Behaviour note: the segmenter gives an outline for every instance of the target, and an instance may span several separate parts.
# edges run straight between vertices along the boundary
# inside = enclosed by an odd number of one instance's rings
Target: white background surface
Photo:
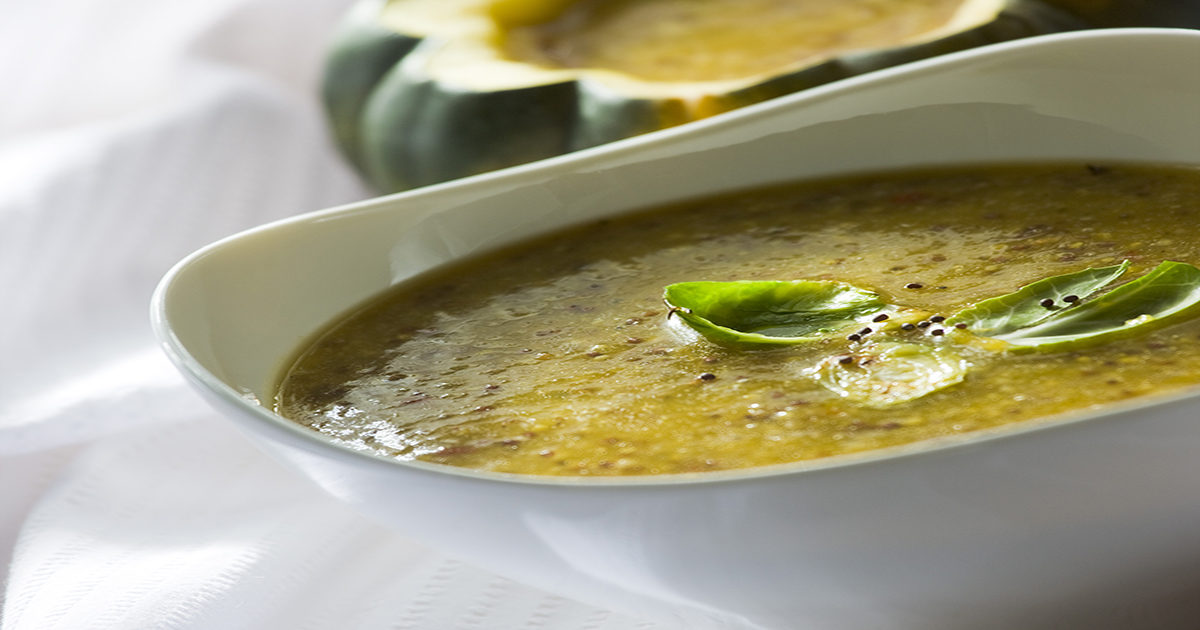
[[[496,628],[647,629],[659,627],[549,595],[466,566],[391,533],[343,507],[251,448],[187,388],[152,340],[147,317],[148,300],[159,277],[179,258],[210,241],[265,221],[371,196],[331,148],[315,96],[322,48],[348,0],[41,0],[8,5],[0,23],[0,273],[0,626],[4,630],[170,628]]]

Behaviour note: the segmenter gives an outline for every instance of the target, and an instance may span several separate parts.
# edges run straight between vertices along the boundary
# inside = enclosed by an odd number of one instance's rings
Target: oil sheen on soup
[[[645,475],[716,471],[811,460],[953,436],[1077,412],[1136,397],[1180,391],[1200,381],[1200,320],[1193,319],[1200,248],[1192,229],[1200,223],[1200,172],[1168,166],[1056,164],[921,170],[798,183],[697,200],[587,224],[424,274],[392,289],[322,331],[293,358],[281,377],[275,406],[282,415],[353,448],[401,459],[532,475]]]

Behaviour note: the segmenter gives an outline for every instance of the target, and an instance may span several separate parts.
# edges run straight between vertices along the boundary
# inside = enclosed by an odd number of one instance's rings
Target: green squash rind
[[[550,157],[570,151],[573,120],[576,114],[576,86],[567,81],[506,90],[482,92],[457,89],[424,74],[420,60],[425,48],[419,47],[383,77],[367,101],[361,117],[360,148],[368,180],[384,191],[399,191]]]
[[[366,169],[362,155],[362,114],[368,99],[382,78],[420,43],[422,39],[403,35],[383,26],[378,19],[388,0],[360,0],[345,17],[335,32],[324,66],[321,93],[322,100],[335,140],[348,159],[360,170]]]
[[[386,193],[408,189],[543,159],[661,129],[878,69],[998,42],[1086,27],[1083,22],[1038,0],[1007,0],[996,18],[988,23],[926,43],[847,55],[708,98],[701,115],[681,98],[630,98],[581,71],[577,77],[499,91],[474,91],[445,84],[424,70],[423,58],[437,50],[438,40],[401,34],[384,26],[379,16],[387,0],[364,0],[351,12],[335,38],[326,66],[323,90],[326,109],[339,146],[372,184]]]
[[[1095,28],[1138,27],[1200,28],[1200,4],[1193,0],[1044,0],[1046,4],[1071,14]]]

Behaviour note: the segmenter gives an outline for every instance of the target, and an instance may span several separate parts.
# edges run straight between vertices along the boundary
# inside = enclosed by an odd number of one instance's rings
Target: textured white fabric
[[[158,279],[178,259],[206,242],[272,219],[364,198],[371,194],[336,156],[320,117],[315,88],[323,45],[348,0],[41,0],[7,6],[0,25],[0,276],[0,626],[5,630],[169,628],[538,628],[603,629],[659,627],[548,595],[453,561],[367,521],[252,449],[188,389],[159,351],[148,328],[148,299]]]

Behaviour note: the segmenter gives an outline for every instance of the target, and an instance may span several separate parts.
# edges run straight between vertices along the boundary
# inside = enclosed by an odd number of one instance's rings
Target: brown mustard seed
[[[706,372],[698,375],[697,379],[705,381],[710,381],[716,379],[716,375],[710,372]]]
[[[918,327],[917,326],[911,323],[905,323],[901,325],[902,330],[910,331],[914,330]]]
[[[944,329],[943,329],[937,328],[939,329],[934,329],[930,331],[930,334],[936,336],[940,336],[945,334],[945,333]]]
[[[839,358],[839,363],[845,365],[853,363],[854,359],[851,355],[845,355]]]
[[[1080,298],[1076,295],[1068,295],[1063,298],[1063,301],[1072,304],[1078,302]]]
[[[889,315],[885,313],[882,313],[873,318],[872,322],[880,322],[885,321],[889,319]]]
[[[926,328],[930,326],[932,322],[928,321],[920,321],[922,322],[918,322],[917,327],[922,328]]]
[[[873,332],[872,328],[868,327],[864,328],[857,333],[860,335],[867,335]]]
[[[1046,308],[1052,308],[1055,304],[1053,299],[1047,298],[1040,301],[1040,305]]]
[[[847,336],[848,341],[858,341],[862,338],[860,334],[856,333]]]
[[[904,284],[904,288],[909,289],[919,289],[923,287],[924,286],[920,283],[912,282],[905,285]]]
[[[954,323],[954,327],[958,329],[963,329],[967,328],[967,324],[963,322],[959,322],[955,324]]]
[[[945,317],[940,315],[936,315],[929,318],[929,321],[935,323],[939,323],[945,321]]]

